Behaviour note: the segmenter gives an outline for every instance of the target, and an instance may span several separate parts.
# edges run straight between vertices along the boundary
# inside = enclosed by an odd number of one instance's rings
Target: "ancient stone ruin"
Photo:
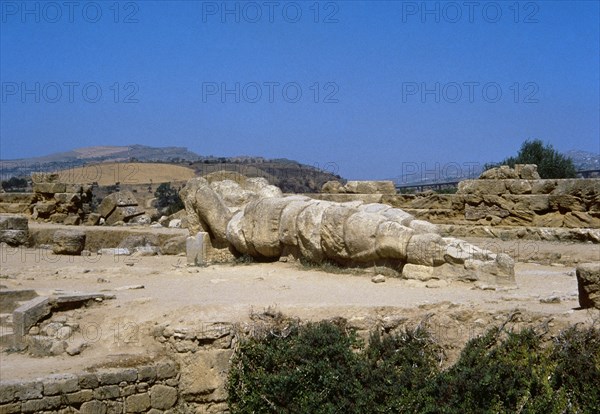
[[[275,259],[286,256],[318,263],[330,261],[343,265],[385,265],[401,271],[404,278],[424,280],[433,279],[458,279],[500,284],[514,284],[514,261],[505,254],[494,254],[458,239],[441,237],[435,225],[415,218],[402,210],[378,203],[365,203],[358,201],[343,203],[316,200],[303,196],[283,196],[279,188],[269,185],[265,179],[241,177],[238,182],[227,180],[210,182],[203,178],[192,178],[181,192],[188,214],[188,222],[191,232],[205,231],[218,243],[226,244],[239,254],[265,259]]]
[[[96,225],[100,216],[92,212],[91,204],[92,198],[92,185],[68,184],[60,181],[59,173],[32,173],[33,193],[3,193],[0,199],[0,213],[27,214],[35,221],[71,225],[77,225],[81,224]]]
[[[600,242],[600,179],[540,179],[535,165],[516,165],[514,169],[507,166],[502,166],[485,171],[478,179],[460,181],[456,194],[437,194],[432,191],[415,194],[378,194],[366,193],[358,194],[334,190],[342,184],[331,182],[327,183],[316,197],[323,200],[342,202],[357,200],[387,204],[401,209],[420,219],[437,224],[443,232],[458,237],[473,236],[482,237],[525,238],[535,240],[581,241]]]
[[[19,246],[28,244],[29,234],[28,220],[25,216],[10,214],[0,215],[0,243],[5,243],[11,246]]]
[[[121,191],[119,192],[113,193],[103,198],[98,208],[98,213],[107,225],[114,225],[120,223],[127,223],[136,221],[136,219],[144,214],[144,210],[139,210],[138,206],[138,202],[131,191]]]

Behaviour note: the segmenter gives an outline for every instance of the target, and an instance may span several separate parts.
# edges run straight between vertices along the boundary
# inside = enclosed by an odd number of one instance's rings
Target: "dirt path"
[[[523,321],[552,320],[559,324],[588,323],[595,317],[593,313],[578,309],[577,286],[574,267],[561,265],[559,259],[553,266],[519,262],[516,267],[517,290],[481,290],[463,282],[440,287],[420,282],[389,278],[383,283],[371,283],[372,273],[356,274],[332,274],[312,269],[306,270],[293,263],[276,263],[237,265],[218,265],[201,268],[190,268],[185,265],[185,257],[164,256],[146,257],[78,257],[56,256],[46,251],[36,256],[31,248],[18,255],[2,255],[0,284],[10,288],[32,288],[42,295],[58,291],[107,292],[117,297],[82,309],[64,312],[66,317],[77,320],[79,329],[71,340],[85,340],[90,345],[81,355],[37,358],[15,353],[1,352],[0,380],[38,376],[48,373],[76,371],[114,359],[149,357],[161,352],[161,345],[154,340],[153,333],[156,325],[197,328],[204,323],[217,321],[232,322],[247,322],[250,314],[270,307],[290,316],[314,320],[343,316],[362,329],[369,329],[377,317],[420,318],[427,314],[434,315],[435,330],[452,330],[458,342],[463,341],[476,330],[481,331],[491,323],[518,309],[525,315]],[[559,245],[539,242],[538,252],[562,252],[571,257],[589,261],[600,249],[598,245]],[[119,289],[143,284],[141,289]]]

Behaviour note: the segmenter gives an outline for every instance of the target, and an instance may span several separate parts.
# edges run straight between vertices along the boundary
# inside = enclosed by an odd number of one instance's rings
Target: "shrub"
[[[358,394],[360,386],[356,373],[358,357],[352,350],[357,341],[356,336],[329,322],[319,322],[301,327],[297,325],[291,327],[290,331],[273,331],[263,338],[246,340],[242,343],[234,359],[228,383],[230,409],[232,413],[278,412],[311,413],[319,413],[350,412],[354,402],[352,396]]]
[[[25,189],[27,186],[27,179],[24,178],[12,177],[9,180],[1,181],[0,185],[6,192]]]
[[[539,138],[531,141],[527,140],[523,143],[516,157],[509,157],[498,164],[486,164],[484,168],[487,169],[499,165],[508,165],[513,167],[517,164],[537,164],[540,177],[544,179],[561,178],[576,178],[576,172],[575,167],[571,159],[566,157],[554,149],[551,144],[544,144]]]
[[[172,188],[170,183],[161,183],[158,187],[154,194],[157,199],[157,207],[160,209],[165,209],[164,215],[170,215],[184,208],[184,204],[175,188]]]
[[[482,413],[596,413],[600,403],[600,330],[595,327],[582,330],[572,328],[565,331],[554,340],[553,346],[543,347],[540,336],[530,329],[519,332],[505,332],[495,327],[484,335],[468,342],[456,364],[440,373],[437,361],[442,352],[425,329],[419,328],[392,335],[373,332],[366,347],[343,323],[319,322],[303,326],[296,323],[272,329],[267,334],[242,341],[235,355],[228,382],[230,409],[232,413],[275,412],[296,413]]]

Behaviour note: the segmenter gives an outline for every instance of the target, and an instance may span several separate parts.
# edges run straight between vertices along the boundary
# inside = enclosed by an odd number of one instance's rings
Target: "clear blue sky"
[[[85,146],[143,144],[154,146],[185,146],[199,154],[220,156],[253,155],[275,158],[284,157],[315,165],[336,165],[340,174],[348,178],[394,178],[416,165],[426,169],[499,160],[516,153],[523,139],[540,138],[562,151],[573,149],[600,152],[600,10],[598,1],[478,2],[469,7],[462,2],[319,2],[285,2],[115,1],[29,2],[1,0],[1,159],[36,156]]]

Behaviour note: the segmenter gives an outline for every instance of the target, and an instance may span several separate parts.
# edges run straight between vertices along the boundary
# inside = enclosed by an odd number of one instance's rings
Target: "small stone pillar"
[[[210,242],[209,234],[206,232],[198,232],[195,236],[191,236],[186,239],[186,246],[187,264],[191,266],[202,266],[206,265],[207,246]]]

